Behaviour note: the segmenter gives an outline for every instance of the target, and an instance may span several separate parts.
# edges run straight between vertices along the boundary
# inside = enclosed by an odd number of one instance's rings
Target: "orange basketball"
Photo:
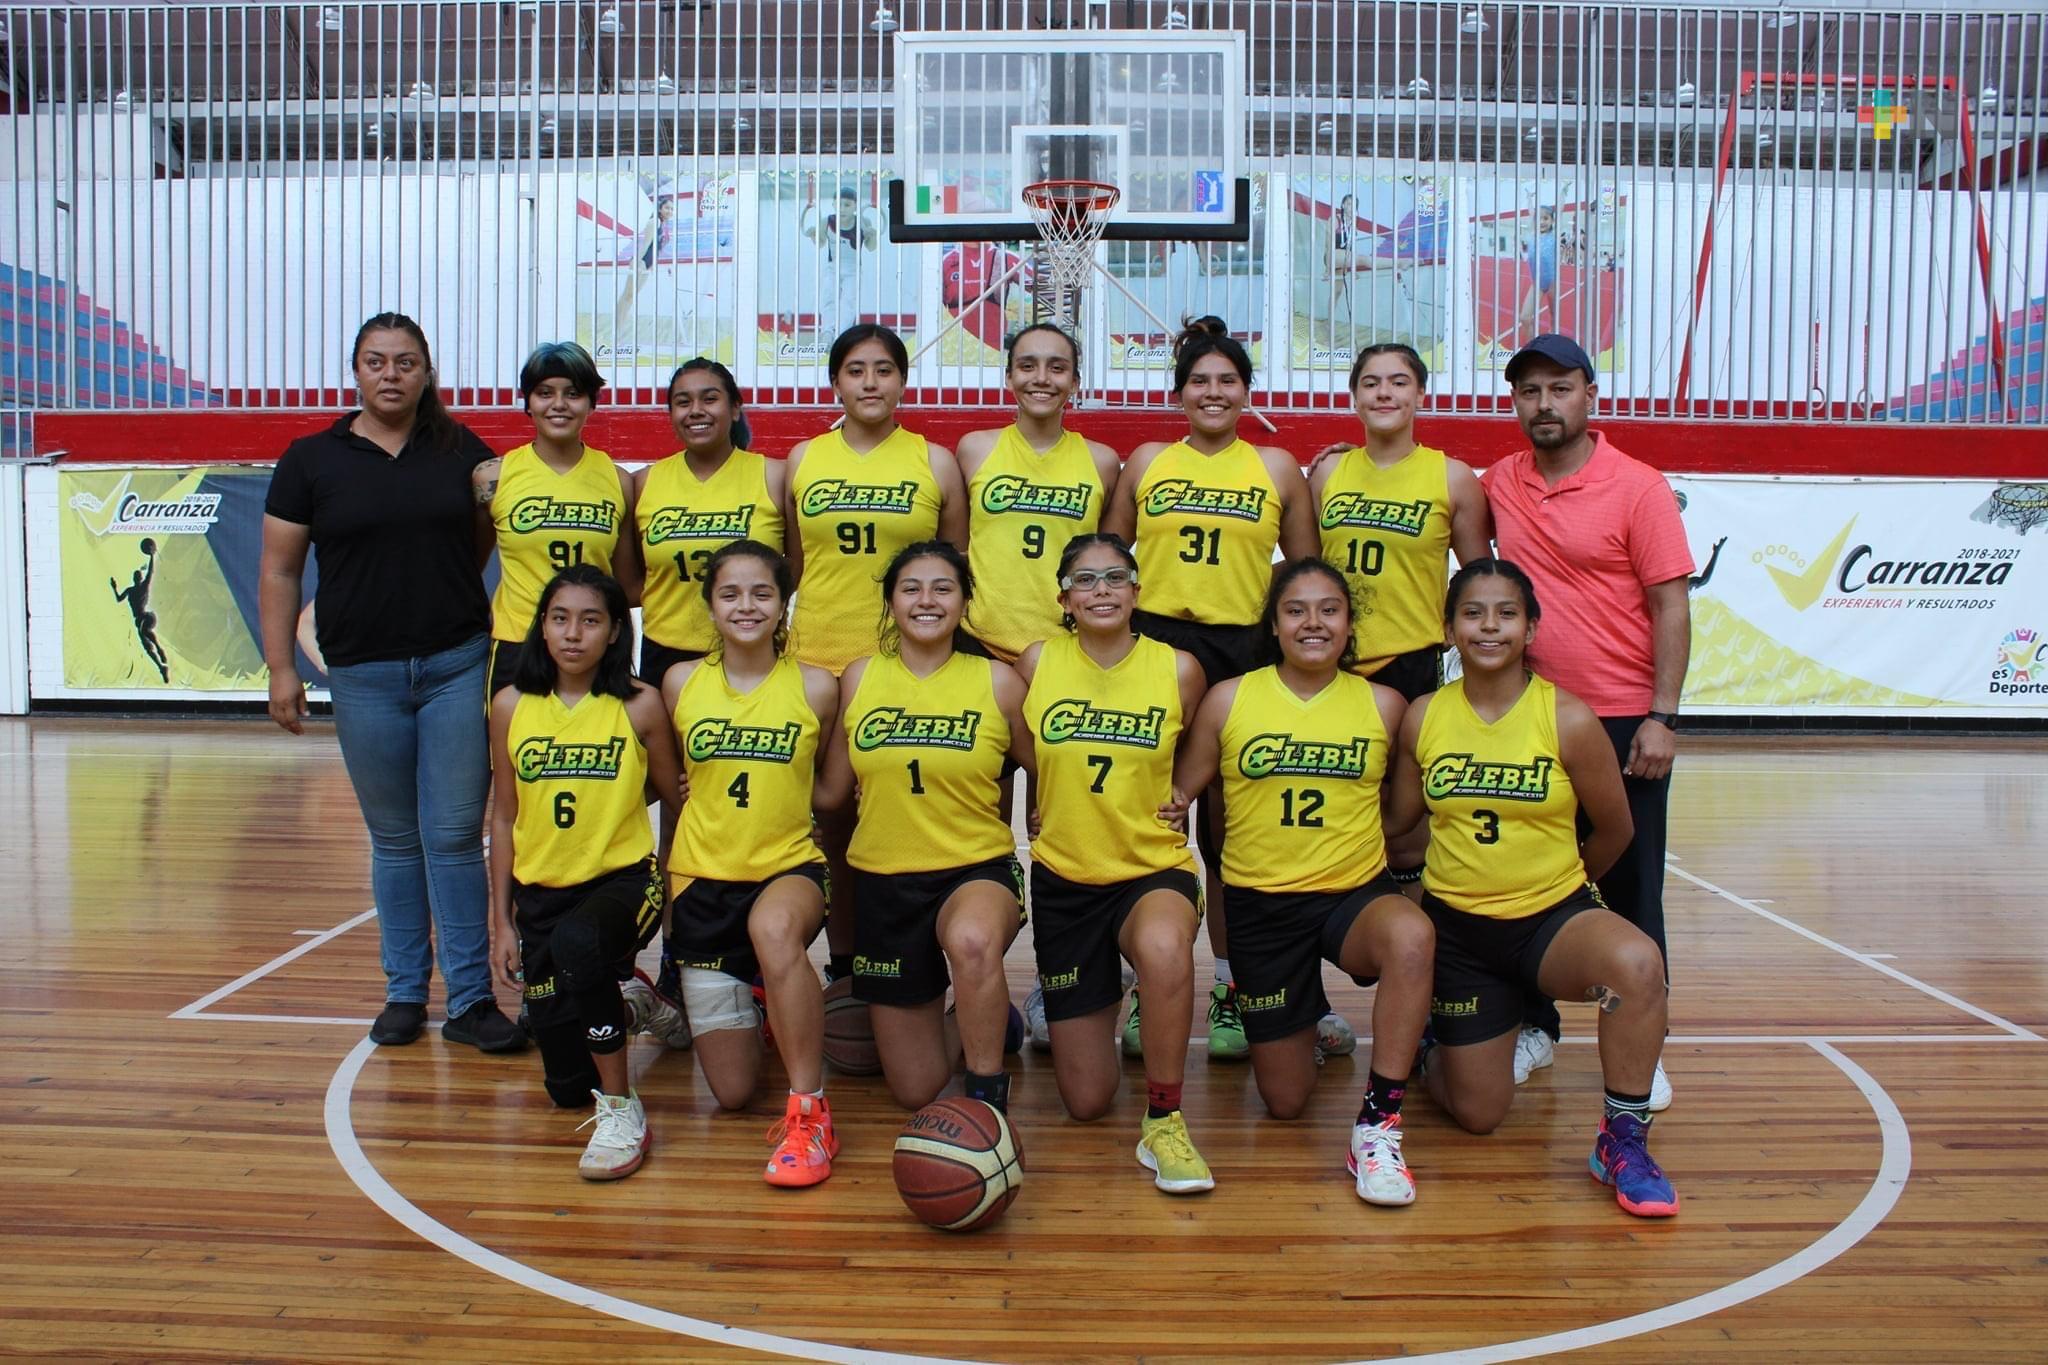
[[[828,985],[824,992],[824,1018],[823,1051],[825,1061],[841,1074],[853,1076],[879,1075],[881,1067],[867,1004],[852,997],[852,978],[843,977]]]
[[[911,1212],[924,1223],[947,1231],[970,1231],[996,1222],[1015,1199],[1021,1186],[1024,1167],[1019,1144],[1003,1113],[980,1100],[948,1097],[936,1101],[917,1112],[904,1127],[895,1144],[891,1168],[898,1192]]]

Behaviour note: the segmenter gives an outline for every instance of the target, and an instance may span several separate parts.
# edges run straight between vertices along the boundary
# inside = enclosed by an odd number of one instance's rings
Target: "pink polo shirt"
[[[1616,449],[1594,431],[1595,449],[1583,468],[1553,485],[1547,484],[1530,451],[1517,452],[1489,468],[1482,478],[1492,512],[1498,556],[1523,568],[1535,585],[1543,615],[1527,661],[1536,672],[1583,700],[1600,716],[1640,716],[1651,708],[1655,663],[1645,587],[1692,574],[1694,566],[1674,494],[1661,474]]]

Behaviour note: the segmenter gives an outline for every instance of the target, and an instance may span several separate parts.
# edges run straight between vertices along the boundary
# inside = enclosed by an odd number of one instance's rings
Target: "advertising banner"
[[[1451,239],[1449,182],[1433,176],[1317,176],[1291,190],[1287,221],[1291,238],[1292,356],[1296,369],[1328,369],[1347,372],[1359,347],[1376,342],[1401,341],[1414,347],[1432,372],[1443,368],[1442,344],[1446,333]]]
[[[1476,182],[1469,220],[1472,310],[1479,371],[1495,371],[1535,334],[1558,331],[1578,337],[1604,377],[1627,368],[1628,360],[1621,343],[1626,295],[1629,200],[1611,187],[1600,191],[1595,201],[1575,201],[1555,193],[1556,187],[1532,180],[1483,179]]]
[[[264,502],[272,471],[266,468],[203,467],[179,470],[85,468],[58,472],[58,501],[64,686],[72,689],[262,692],[268,688],[260,641],[257,584]],[[326,678],[314,641],[311,608],[316,574],[309,557],[298,633],[300,677],[323,688]]]
[[[2048,716],[2048,484],[1965,481],[1675,477],[1697,565],[1691,602],[1693,641],[1685,704],[1745,713],[1890,714],[1974,712],[1981,715]]]
[[[918,347],[918,248],[890,243],[879,199],[885,175],[848,165],[803,171],[761,170],[758,204],[759,317],[755,319],[756,361],[762,367],[799,367],[810,378],[822,379],[830,346],[842,330],[859,322],[877,322],[895,329],[913,353]]]
[[[700,353],[730,364],[736,357],[734,324],[736,287],[737,177],[600,174],[578,177],[573,204],[574,219],[561,238],[574,243],[577,340],[590,350],[612,382],[662,382],[673,367]],[[659,377],[626,378],[617,373],[621,368],[654,370]]]

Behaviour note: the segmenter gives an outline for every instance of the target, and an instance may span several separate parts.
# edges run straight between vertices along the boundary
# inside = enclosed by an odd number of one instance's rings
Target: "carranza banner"
[[[1696,562],[1692,596],[1693,645],[1685,696],[1687,705],[1745,712],[2048,715],[2048,484],[1910,480],[1811,480],[1674,477]]]
[[[260,643],[257,584],[264,502],[271,470],[222,467],[178,470],[92,469],[59,471],[59,501],[64,683],[69,689],[176,689],[262,693],[268,686]],[[322,687],[326,680],[314,649],[309,605],[299,623],[301,677]],[[303,601],[312,603],[314,576],[309,560]]]

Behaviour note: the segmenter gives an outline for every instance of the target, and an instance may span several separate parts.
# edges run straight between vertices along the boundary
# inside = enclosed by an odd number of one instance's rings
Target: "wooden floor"
[[[442,1360],[938,1356],[988,1360],[1345,1360],[1460,1352],[1454,1359],[2042,1361],[2048,1352],[2048,846],[2043,741],[1687,739],[1674,798],[1669,903],[1676,982],[1667,1065],[1678,1095],[1655,1141],[1686,1202],[1673,1222],[1630,1220],[1585,1171],[1600,1089],[1587,1015],[1568,1012],[1570,1040],[1493,1137],[1460,1135],[1421,1097],[1407,1111],[1419,1203],[1396,1212],[1358,1202],[1342,1162],[1366,1057],[1331,1060],[1308,1120],[1262,1119],[1245,1066],[1192,1062],[1186,1110],[1220,1188],[1195,1200],[1160,1196],[1130,1156],[1143,1096],[1135,1065],[1112,1118],[1086,1126],[1062,1117],[1045,1056],[1021,1060],[1014,1109],[1030,1176],[1016,1208],[989,1232],[952,1238],[915,1225],[895,1199],[887,1159],[899,1116],[875,1081],[831,1081],[844,1150],[829,1184],[811,1192],[772,1191],[757,1178],[778,1089],[741,1117],[718,1114],[689,1057],[633,1044],[657,1145],[641,1174],[611,1187],[577,1180],[578,1121],[544,1102],[534,1056],[495,1060],[438,1041],[379,1051],[362,1038],[381,996],[362,828],[328,727],[296,742],[264,723],[0,722],[0,1113],[0,1352],[165,1359]],[[1349,985],[1332,994],[1364,1033],[1369,1001]],[[1018,999],[1030,982],[1028,937],[1008,959]]]

